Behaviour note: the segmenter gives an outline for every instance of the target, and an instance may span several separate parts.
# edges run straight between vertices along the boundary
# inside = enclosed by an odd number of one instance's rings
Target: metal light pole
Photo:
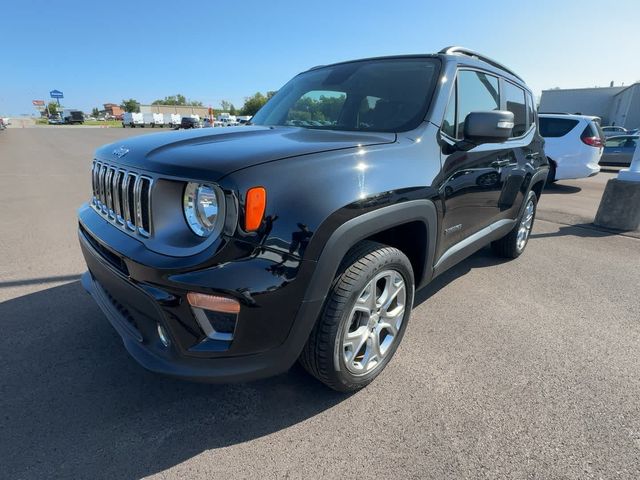
[[[594,223],[607,228],[629,231],[637,230],[640,226],[640,145],[636,147],[630,168],[621,170],[616,178],[609,180],[606,186]]]

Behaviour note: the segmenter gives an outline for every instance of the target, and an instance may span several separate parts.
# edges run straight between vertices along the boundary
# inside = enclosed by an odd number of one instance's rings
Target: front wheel
[[[534,191],[530,191],[526,198],[524,208],[522,213],[513,229],[504,237],[496,241],[492,242],[491,246],[496,255],[506,258],[516,258],[523,253],[528,241],[534,223],[537,205],[537,197]]]
[[[308,340],[300,358],[300,363],[312,375],[333,389],[344,392],[357,390],[371,383],[392,358],[401,341],[410,317],[414,293],[414,279],[411,263],[400,250],[373,241],[364,241],[352,249],[347,255],[329,293],[324,309]]]

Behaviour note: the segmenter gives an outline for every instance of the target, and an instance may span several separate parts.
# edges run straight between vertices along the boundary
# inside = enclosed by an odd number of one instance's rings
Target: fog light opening
[[[157,326],[157,330],[159,338],[164,347],[169,347],[171,343],[169,339],[168,335],[166,331],[162,325],[158,324]]]

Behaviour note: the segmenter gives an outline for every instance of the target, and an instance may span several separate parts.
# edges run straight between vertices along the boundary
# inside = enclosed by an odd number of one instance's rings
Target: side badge
[[[120,146],[119,148],[113,150],[113,156],[114,154],[117,158],[121,158],[124,156],[128,153],[129,153],[129,149],[125,148],[124,146]]]
[[[460,231],[462,228],[462,224],[458,224],[444,230],[445,235],[449,235],[456,232]]]

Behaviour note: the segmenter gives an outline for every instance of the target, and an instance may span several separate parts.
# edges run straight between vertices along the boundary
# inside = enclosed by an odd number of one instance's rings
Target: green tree
[[[226,100],[222,100],[221,103],[221,110],[224,112],[229,112],[232,105],[231,102],[230,102]]]
[[[123,100],[121,105],[120,105],[122,109],[126,112],[136,112],[134,113],[140,112],[140,103],[131,97],[129,100]]]
[[[246,97],[243,107],[241,109],[241,115],[247,115],[252,116],[267,102],[268,98],[260,92],[256,92],[252,97]]]
[[[201,101],[189,100],[182,94],[177,94],[175,95],[167,96],[163,99],[159,99],[152,102],[153,105],[161,105],[194,106],[203,106],[203,103]]]
[[[57,102],[53,101],[50,101],[47,106],[47,108],[50,116],[51,115],[56,115],[58,112],[58,107],[59,109]]]
[[[96,118],[99,116],[99,109],[95,107],[92,110],[92,116]]]
[[[237,111],[236,107],[232,104],[230,104],[229,111],[230,115],[237,115]]]

